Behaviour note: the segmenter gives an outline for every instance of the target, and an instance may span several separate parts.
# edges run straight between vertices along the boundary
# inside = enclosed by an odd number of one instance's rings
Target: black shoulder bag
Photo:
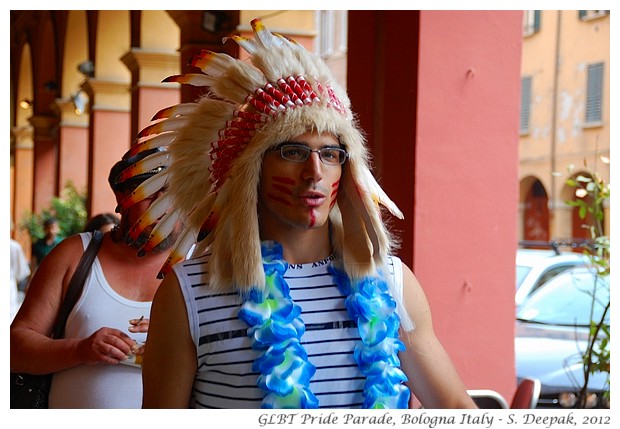
[[[52,374],[38,375],[23,373],[10,373],[10,409],[25,409],[48,408],[48,397],[51,384]],[[67,292],[54,325],[52,334],[52,338],[62,338],[64,334],[66,321],[68,316],[81,294],[86,279],[102,241],[103,233],[96,230],[86,250],[82,256],[70,281]]]

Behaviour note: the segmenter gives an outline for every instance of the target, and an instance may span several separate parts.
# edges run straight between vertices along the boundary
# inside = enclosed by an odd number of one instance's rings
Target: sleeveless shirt
[[[99,364],[94,366],[82,365],[57,372],[53,376],[49,399],[49,408],[141,408],[142,400],[142,373],[139,367],[122,364],[114,365]],[[140,302],[127,299],[120,295],[111,288],[106,279],[98,258],[95,258],[92,268],[86,280],[83,292],[68,318],[66,328],[65,338],[86,338],[102,327],[116,328],[124,332],[138,342],[145,342],[146,333],[132,333],[128,331],[129,320],[144,317],[149,319],[151,302]],[[91,233],[81,233],[84,248],[86,249],[91,237]]]
[[[237,293],[214,293],[205,281],[209,254],[177,264],[174,269],[185,299],[191,335],[197,351],[197,367],[190,406],[197,408],[260,408],[264,392],[257,387],[257,379],[260,373],[252,369],[252,365],[258,354],[251,346],[251,340],[247,336],[247,325],[236,317],[242,302]],[[301,317],[307,329],[300,340],[307,352],[309,360],[317,369],[310,382],[310,388],[318,399],[320,408],[360,408],[363,403],[362,395],[365,379],[353,357],[353,351],[360,338],[356,324],[350,317],[345,306],[345,300],[328,268],[332,261],[331,257],[325,260],[306,264],[290,265],[284,276],[290,288],[291,297],[302,309]],[[399,258],[391,257],[388,261],[389,274],[393,276],[396,267],[397,289],[402,294],[402,273]]]

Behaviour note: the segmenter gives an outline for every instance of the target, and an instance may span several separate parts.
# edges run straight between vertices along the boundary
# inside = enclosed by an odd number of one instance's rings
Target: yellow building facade
[[[524,13],[524,33],[522,53],[522,93],[519,148],[520,163],[519,167],[520,195],[518,236],[520,240],[561,240],[572,241],[589,237],[573,207],[565,201],[576,200],[575,188],[566,185],[566,180],[582,174],[587,176],[594,172],[609,183],[610,165],[610,11],[546,10],[538,11],[530,10]],[[605,208],[604,231],[609,234],[609,205],[608,201]]]

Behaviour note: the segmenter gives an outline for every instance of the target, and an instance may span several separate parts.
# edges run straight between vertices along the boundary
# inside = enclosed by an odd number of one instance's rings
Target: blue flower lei
[[[287,262],[282,259],[282,246],[274,241],[260,243],[267,286],[263,292],[253,288],[246,296],[237,316],[248,325],[248,335],[252,340],[252,348],[260,352],[253,364],[253,370],[261,372],[257,384],[266,394],[262,402],[262,408],[318,408],[319,401],[309,388],[310,380],[317,369],[308,360],[308,355],[301,343],[301,337],[305,331],[305,325],[300,316],[301,308],[292,301],[289,287],[283,276],[288,268]],[[405,350],[405,346],[398,338],[399,318],[395,310],[396,304],[390,295],[386,281],[380,277],[367,277],[351,282],[347,275],[331,265],[329,269],[342,293],[347,296],[345,304],[350,316],[356,320],[361,339],[354,349],[354,358],[366,379],[363,393],[364,399],[363,408],[407,408],[411,392],[405,384],[407,377],[400,368],[399,351]]]

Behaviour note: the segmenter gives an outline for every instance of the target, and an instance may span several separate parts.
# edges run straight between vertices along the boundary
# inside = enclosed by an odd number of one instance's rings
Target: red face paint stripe
[[[292,195],[292,193],[293,193],[291,189],[285,186],[279,185],[280,184],[275,184],[271,187],[274,189],[288,195]]]
[[[273,181],[285,184],[293,185],[295,184],[295,180],[290,178],[285,177],[273,176],[271,178]]]
[[[330,196],[331,197],[333,197],[337,195],[339,189],[339,185],[340,181],[337,181],[332,184],[332,188],[333,190]],[[333,206],[334,202],[333,201],[330,205],[330,207]]]

